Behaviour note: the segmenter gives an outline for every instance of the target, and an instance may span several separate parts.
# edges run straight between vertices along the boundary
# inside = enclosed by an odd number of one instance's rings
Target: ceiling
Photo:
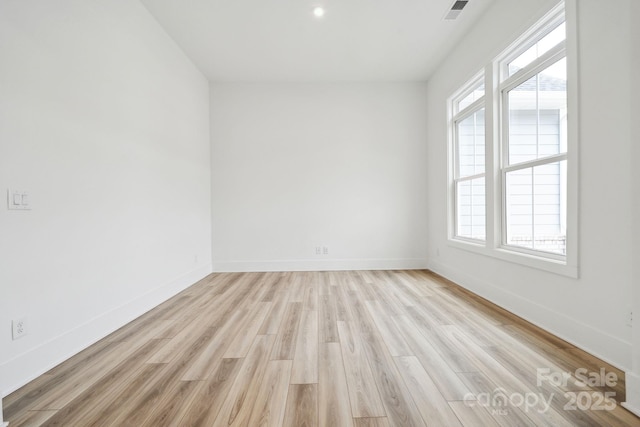
[[[471,0],[456,20],[447,21],[443,19],[453,4],[452,0],[190,0],[141,0],[150,12],[211,81],[262,82],[373,81],[424,81],[455,44],[493,0]],[[314,17],[313,8],[320,5],[326,10],[322,18]]]

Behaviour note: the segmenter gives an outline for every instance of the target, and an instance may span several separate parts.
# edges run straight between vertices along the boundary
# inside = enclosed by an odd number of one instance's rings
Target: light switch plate
[[[7,206],[9,210],[31,210],[29,192],[22,190],[15,190],[7,189]]]

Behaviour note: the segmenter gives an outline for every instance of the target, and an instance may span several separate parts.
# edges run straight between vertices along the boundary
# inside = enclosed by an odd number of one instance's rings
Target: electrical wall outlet
[[[27,334],[28,331],[27,326],[27,317],[15,320],[12,321],[12,339],[15,340],[20,338]]]
[[[315,246],[315,255],[318,256],[328,255],[329,254],[329,250],[328,246]]]

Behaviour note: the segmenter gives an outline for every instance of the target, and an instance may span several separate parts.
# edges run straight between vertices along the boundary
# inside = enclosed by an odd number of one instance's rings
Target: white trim
[[[509,63],[515,59],[556,28],[564,19],[566,22],[566,3],[574,0],[561,1],[550,10],[539,17],[510,44],[496,56],[495,61],[501,65],[499,77],[507,81],[506,68]],[[538,25],[541,22],[547,22],[542,26]]]
[[[539,158],[532,160],[517,163],[502,167],[502,170],[505,174],[511,172],[524,169],[533,168],[549,164],[556,163],[567,160],[567,153],[562,153],[553,155]]]
[[[6,396],[74,355],[98,341],[112,332],[177,294],[212,272],[211,263],[197,268],[180,276],[137,298],[98,316],[73,329],[58,336],[0,365],[0,376],[5,384],[2,397]]]
[[[453,122],[459,122],[465,120],[478,111],[484,108],[485,98],[485,94],[463,109],[456,113],[453,117]],[[462,101],[458,98],[454,98],[454,105]]]
[[[350,270],[402,270],[427,269],[427,263],[426,258],[388,259],[340,259],[318,260],[310,259],[288,260],[251,260],[218,261],[214,262],[213,272],[248,272],[281,271],[327,271]]]
[[[545,306],[516,294],[505,290],[464,272],[458,268],[452,268],[439,261],[431,260],[428,268],[459,285],[537,326],[614,366],[628,373],[631,362],[631,352],[632,344],[566,315],[564,313],[552,310]],[[603,349],[601,353],[591,349]],[[580,339],[569,338],[578,336]]]
[[[575,279],[579,278],[579,272],[578,268],[567,264],[563,261],[548,257],[537,256],[538,252],[529,254],[516,247],[509,247],[509,249],[504,249],[500,247],[494,248],[489,248],[484,245],[456,238],[448,240],[448,245],[453,247],[485,256],[499,259],[505,261],[548,272]]]
[[[457,177],[456,182],[461,182],[470,181],[478,179],[485,178],[485,173],[481,173],[473,175],[458,178]]]
[[[482,83],[484,82],[483,70],[475,74],[471,79],[467,80],[467,83],[463,86],[450,97],[451,107],[450,111],[452,115],[452,118],[458,117],[462,113],[478,104],[483,99],[486,97],[486,85],[485,88],[484,95],[477,100],[476,100],[466,107],[461,110],[459,108],[459,103],[470,94]]]
[[[579,184],[579,170],[580,166],[579,157],[580,126],[579,95],[578,37],[577,28],[577,0],[565,0],[566,43],[567,53],[567,109],[573,117],[567,123],[567,198],[566,202],[567,216],[566,264],[579,274],[579,195],[580,191]]]
[[[627,400],[621,404],[622,406],[634,414],[640,417],[640,376],[634,372],[629,371],[625,372],[625,376],[626,396]]]
[[[526,82],[533,77],[539,74],[546,69],[557,62],[566,57],[566,41],[562,41],[538,58],[534,60],[524,68],[513,75],[505,78],[501,83],[500,88],[502,92],[509,92]]]

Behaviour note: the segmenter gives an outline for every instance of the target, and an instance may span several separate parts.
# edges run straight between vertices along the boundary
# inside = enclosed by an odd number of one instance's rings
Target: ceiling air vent
[[[467,4],[469,0],[459,0],[455,1],[451,8],[445,16],[444,19],[447,20],[455,20],[459,15]]]

